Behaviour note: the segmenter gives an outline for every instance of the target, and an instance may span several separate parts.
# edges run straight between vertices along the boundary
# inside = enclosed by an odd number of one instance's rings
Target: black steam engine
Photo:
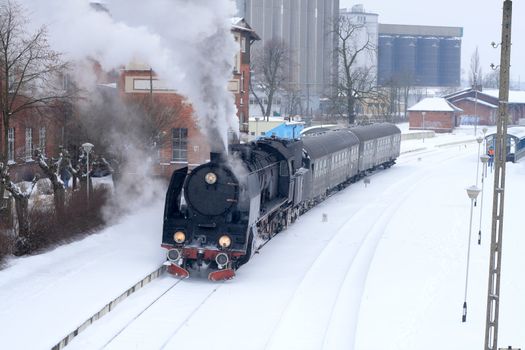
[[[189,277],[189,270],[210,269],[209,280],[219,280],[232,278],[236,269],[250,259],[251,255],[273,236],[294,221],[301,214],[326,197],[329,193],[361,178],[368,172],[379,167],[391,167],[399,154],[400,142],[400,130],[392,124],[377,124],[368,126],[326,132],[316,135],[306,136],[301,140],[287,140],[275,138],[266,138],[247,144],[231,145],[228,156],[212,153],[210,162],[196,168],[187,175],[187,168],[173,172],[166,198],[162,246],[168,249],[168,272],[180,277]]]

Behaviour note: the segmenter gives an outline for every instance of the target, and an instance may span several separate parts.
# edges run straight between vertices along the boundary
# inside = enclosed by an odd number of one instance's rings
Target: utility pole
[[[505,181],[506,151],[506,139],[507,133],[508,111],[509,83],[511,36],[512,0],[505,0],[503,4],[502,32],[500,64],[500,76],[499,103],[495,152],[495,169],[493,199],[490,257],[486,319],[485,344],[484,350],[496,350],[498,337],[498,323],[500,292],[501,271],[504,203]]]

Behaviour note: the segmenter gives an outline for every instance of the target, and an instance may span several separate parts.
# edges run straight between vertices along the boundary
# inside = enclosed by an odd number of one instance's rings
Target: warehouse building
[[[464,30],[460,27],[425,26],[413,25],[379,24],[378,49],[378,85],[387,85],[397,82],[414,86],[423,86],[430,87],[434,86],[451,87],[460,86],[461,70],[461,40]]]

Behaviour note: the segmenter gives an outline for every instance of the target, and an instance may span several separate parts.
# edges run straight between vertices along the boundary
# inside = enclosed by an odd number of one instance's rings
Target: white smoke
[[[94,59],[99,62],[104,70],[118,69],[132,62],[140,62],[151,66],[158,75],[192,103],[200,128],[208,138],[213,151],[226,151],[228,128],[238,133],[238,122],[233,97],[227,89],[237,48],[231,34],[231,18],[235,13],[234,0],[110,0],[105,4],[112,14],[96,11],[91,7],[88,0],[19,0],[31,13],[31,26],[47,25],[49,32],[49,41],[54,49],[65,54],[66,58],[73,60]]]

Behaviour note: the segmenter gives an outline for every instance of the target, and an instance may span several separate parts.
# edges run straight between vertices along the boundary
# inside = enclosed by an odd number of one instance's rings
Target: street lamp
[[[487,169],[487,163],[490,157],[485,154],[484,154],[480,156],[480,159],[483,165],[482,166],[482,172],[481,185],[482,183],[481,192],[480,213],[480,220],[478,236],[478,245],[482,244],[481,243],[481,228],[482,224],[483,204],[484,183],[484,178],[486,177]]]
[[[481,143],[483,142],[483,138],[480,136],[476,138],[476,140],[478,144],[478,159],[477,163],[476,178],[476,186],[478,186],[478,181],[479,169],[480,157],[480,153]]]
[[[89,155],[94,146],[93,144],[89,143],[85,143],[81,145],[83,149],[86,154],[87,158],[86,161],[87,181],[87,201],[89,207],[89,193],[90,195],[89,182],[90,178],[89,173]]]
[[[480,191],[480,190],[477,186],[473,185],[466,189],[468,196],[471,201],[469,230],[468,241],[467,257],[466,272],[465,284],[464,299],[463,307],[462,322],[466,322],[467,312],[467,295],[468,281],[469,267],[470,253],[471,237],[472,221],[474,201],[477,197]]]
[[[258,137],[258,123],[260,119],[259,117],[255,117],[256,126],[255,135],[255,139],[259,138]]]

